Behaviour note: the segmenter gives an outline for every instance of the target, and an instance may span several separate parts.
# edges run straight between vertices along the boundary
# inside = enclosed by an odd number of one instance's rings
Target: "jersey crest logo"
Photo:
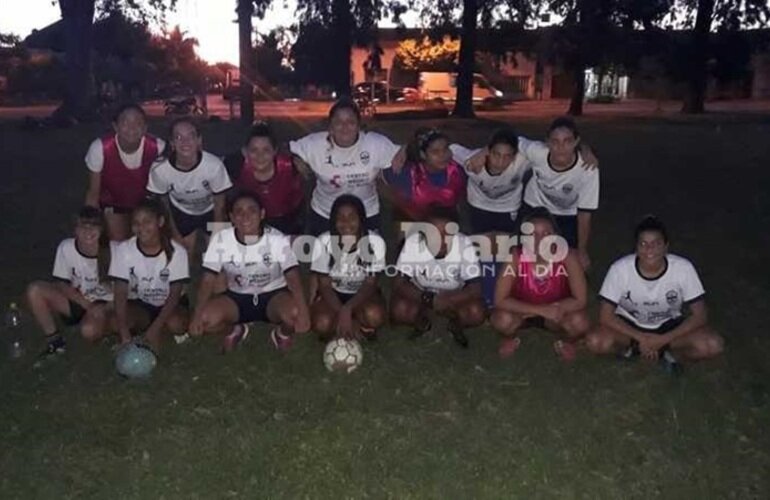
[[[210,191],[210,184],[208,180],[203,180],[202,183],[203,188],[206,190]]]
[[[262,259],[265,266],[271,266],[272,262],[272,259],[270,254],[264,254]]]
[[[363,164],[366,165],[368,164],[370,160],[370,156],[369,152],[365,151],[362,151],[359,156],[360,159]]]
[[[340,183],[341,176],[339,175],[335,175],[331,178],[330,183],[331,185],[338,189],[342,187]]]
[[[679,297],[677,291],[673,290],[670,290],[666,292],[666,300],[669,305],[673,305],[677,302]]]
[[[565,194],[569,195],[574,189],[574,186],[570,184],[565,184],[562,188],[562,192]]]
[[[166,282],[168,281],[170,276],[170,272],[168,268],[164,268],[164,269],[160,271],[159,276],[161,281]]]

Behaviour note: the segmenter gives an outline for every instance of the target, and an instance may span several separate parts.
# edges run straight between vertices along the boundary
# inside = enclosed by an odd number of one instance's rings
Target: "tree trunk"
[[[240,86],[239,90],[240,94],[240,112],[241,122],[245,125],[250,126],[254,121],[254,95],[255,69],[254,53],[252,43],[252,35],[253,31],[252,18],[254,11],[253,0],[238,0],[236,12],[238,16],[239,34],[239,50]]]
[[[332,7],[332,34],[335,46],[331,56],[336,58],[334,83],[334,87],[338,97],[350,95],[351,85],[351,66],[352,38],[355,25],[352,13],[352,8],[349,0],[333,0]]]
[[[573,82],[572,93],[569,107],[568,114],[572,116],[581,116],[583,113],[583,107],[585,92],[585,69],[583,64],[577,64],[573,70]]]
[[[91,52],[92,40],[91,36],[95,6],[95,0],[59,0],[64,28],[66,62],[66,87],[62,104],[54,113],[55,117],[69,120],[73,118],[81,121],[95,116],[93,88],[91,80]]]
[[[703,113],[705,109],[704,105],[708,74],[709,35],[714,8],[715,0],[699,0],[695,26],[692,38],[690,58],[691,63],[689,72],[686,92],[682,108],[682,113]]]
[[[462,29],[462,34],[459,55],[459,65],[456,83],[456,98],[453,116],[464,118],[475,118],[473,107],[473,78],[475,66],[476,39],[477,34],[478,0],[463,0]]]

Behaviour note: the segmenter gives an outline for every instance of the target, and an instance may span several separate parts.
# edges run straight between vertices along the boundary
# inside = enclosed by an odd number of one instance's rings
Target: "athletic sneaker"
[[[469,341],[462,328],[455,320],[451,320],[449,323],[447,328],[455,342],[463,348],[467,349],[469,346]]]
[[[292,347],[293,343],[293,336],[289,335],[286,335],[281,332],[280,327],[276,327],[271,330],[269,337],[269,340],[277,350],[284,352],[288,350]]]
[[[48,341],[45,350],[41,352],[33,366],[38,367],[47,360],[52,359],[58,355],[64,354],[66,351],[66,342],[62,336],[56,336],[55,338]]]
[[[684,369],[682,364],[678,362],[669,349],[665,348],[666,349],[662,349],[659,355],[659,363],[664,370],[668,373],[674,376],[678,376],[683,374]]]
[[[618,354],[618,359],[628,361],[636,359],[640,356],[640,351],[638,342],[636,340],[632,340],[629,346],[623,351]]]
[[[247,324],[236,324],[233,328],[230,334],[227,335],[223,340],[222,349],[223,353],[227,353],[231,352],[247,338],[249,333],[249,328]]]
[[[362,337],[366,340],[370,342],[375,342],[378,338],[376,329],[363,327],[360,327],[360,332]]]
[[[423,315],[415,322],[413,329],[408,338],[411,340],[417,339],[432,329],[432,324],[430,319],[427,315]]]

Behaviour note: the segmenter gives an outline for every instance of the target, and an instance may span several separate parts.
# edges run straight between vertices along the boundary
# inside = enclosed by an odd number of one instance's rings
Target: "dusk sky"
[[[236,18],[234,0],[229,3],[233,8],[222,8],[229,2],[218,0],[178,0],[177,9],[168,15],[167,21],[169,28],[177,25],[199,40],[198,55],[209,62],[225,61],[237,64],[238,58],[238,34],[237,25],[233,22]],[[24,38],[34,29],[44,27],[60,19],[60,11],[58,2],[51,0],[0,0],[0,32],[16,34]],[[277,1],[275,7],[269,11],[264,20],[255,19],[254,24],[258,31],[266,33],[276,26],[291,24],[294,20],[294,9],[282,9],[284,1]],[[414,25],[416,15],[404,17],[408,25]],[[285,3],[293,4],[293,0],[289,0]]]

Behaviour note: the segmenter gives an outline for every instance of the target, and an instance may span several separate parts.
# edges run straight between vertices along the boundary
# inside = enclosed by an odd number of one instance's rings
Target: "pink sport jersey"
[[[265,211],[266,217],[281,217],[295,213],[302,205],[304,195],[301,177],[294,167],[290,156],[280,154],[275,157],[275,171],[273,177],[267,181],[258,181],[254,176],[254,168],[245,157],[239,174],[233,179],[235,188],[240,191],[247,191],[256,195]]]
[[[521,257],[521,249],[517,249],[518,265],[514,282],[511,292],[512,298],[531,304],[550,304],[571,296],[567,271],[563,261],[550,264],[539,264],[529,261],[524,261]]]
[[[456,206],[462,199],[466,192],[466,180],[461,166],[454,161],[450,161],[446,168],[447,178],[446,184],[442,186],[438,186],[432,183],[428,177],[428,173],[422,164],[415,165],[411,170],[412,194],[412,202],[417,206],[424,209],[433,204],[449,207]]]
[[[158,156],[158,146],[156,138],[145,134],[141,165],[135,169],[129,169],[123,162],[119,153],[116,135],[112,134],[101,138],[104,162],[101,176],[99,202],[102,207],[111,207],[127,209],[134,209],[145,197],[150,167]]]

